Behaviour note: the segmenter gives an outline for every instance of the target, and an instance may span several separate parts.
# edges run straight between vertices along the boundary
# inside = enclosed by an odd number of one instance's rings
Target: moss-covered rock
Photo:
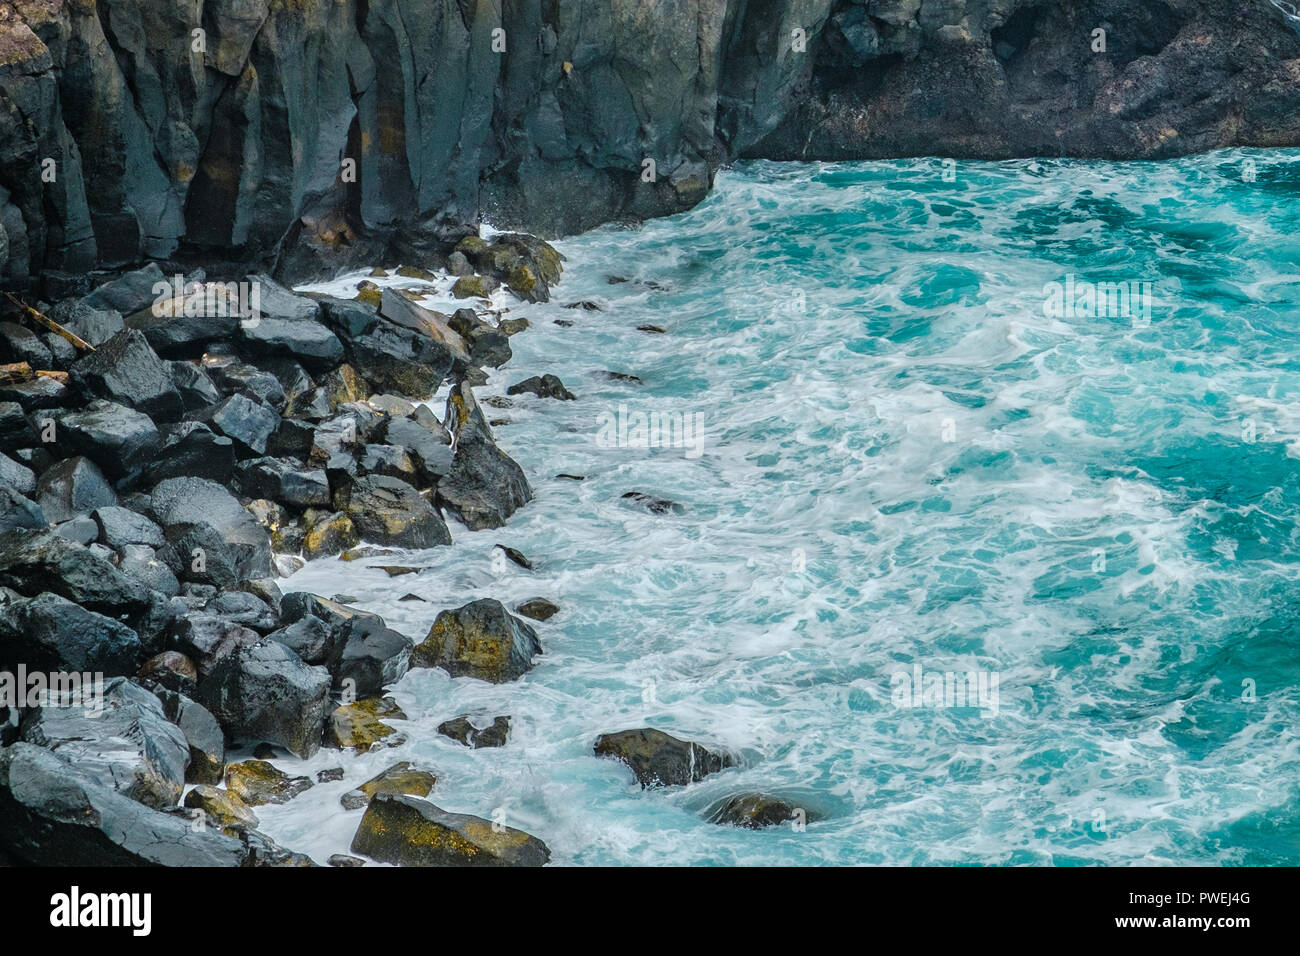
[[[489,277],[481,275],[461,276],[454,284],[451,290],[453,296],[460,299],[475,298],[489,298],[494,290],[499,287],[499,282]]]
[[[411,667],[441,667],[453,676],[467,676],[497,683],[515,680],[532,667],[532,658],[541,652],[540,642],[531,626],[510,614],[499,601],[483,599],[438,615],[425,640],[413,649]]]
[[[396,274],[401,277],[416,279],[424,281],[433,281],[437,278],[432,272],[415,266],[402,266],[396,270]]]
[[[284,804],[313,786],[312,781],[306,776],[291,777],[267,761],[259,760],[249,760],[226,766],[225,782],[227,789],[242,799],[243,803],[251,807],[268,804]]]
[[[761,793],[746,793],[726,798],[713,805],[705,814],[711,822],[722,825],[730,825],[750,829],[761,829],[780,825],[793,820],[806,822],[812,818],[810,814],[779,797]]]
[[[236,835],[238,827],[256,828],[259,824],[259,819],[245,801],[234,791],[209,785],[199,785],[186,794],[183,804],[186,808],[202,810],[209,823],[228,835]]]
[[[356,546],[360,543],[360,535],[351,518],[346,513],[337,512],[320,515],[306,527],[303,535],[301,549],[304,556],[310,559],[338,554]]]
[[[630,767],[643,788],[670,785],[683,785],[700,780],[705,776],[731,766],[735,763],[730,756],[713,752],[696,743],[679,739],[653,728],[646,728],[601,735],[594,744],[595,756],[618,759]]]
[[[378,795],[368,806],[352,843],[352,852],[401,866],[543,866],[550,860],[550,851],[542,841],[522,831],[475,816],[450,813],[424,800],[409,796]]]
[[[370,803],[377,794],[423,796],[428,795],[436,783],[436,776],[430,772],[414,768],[410,763],[405,761],[393,765],[375,777],[343,795],[339,801],[345,810],[361,809]]]
[[[331,713],[326,722],[325,738],[326,746],[341,749],[351,749],[363,753],[375,748],[393,746],[405,741],[405,735],[382,721],[386,719],[407,720],[407,716],[391,697],[366,699],[340,706]]]

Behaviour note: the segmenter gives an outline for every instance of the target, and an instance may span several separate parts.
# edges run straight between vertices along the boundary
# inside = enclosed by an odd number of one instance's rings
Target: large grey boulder
[[[232,588],[247,580],[271,575],[271,546],[268,532],[228,490],[213,481],[194,478],[171,478],[157,483],[151,494],[151,508],[169,543],[160,555],[181,579]]]
[[[157,697],[121,676],[104,682],[101,699],[74,706],[50,706],[27,712],[21,724],[21,740],[47,749],[77,766],[82,773],[101,785],[157,809],[173,808],[179,802],[189,761],[189,747],[182,730],[168,720]]]

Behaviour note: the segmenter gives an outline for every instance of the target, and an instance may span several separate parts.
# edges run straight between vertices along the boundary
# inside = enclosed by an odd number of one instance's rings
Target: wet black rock
[[[206,479],[222,484],[229,482],[234,470],[236,459],[234,442],[229,438],[218,434],[201,422],[188,421],[166,426],[161,429],[162,445],[148,469],[149,479],[155,482],[170,478],[192,477]]]
[[[347,810],[363,809],[378,795],[408,795],[416,797],[426,797],[436,784],[436,776],[430,772],[414,768],[409,762],[404,761],[393,765],[340,798],[340,805]]]
[[[213,429],[234,441],[239,447],[257,455],[263,455],[280,422],[280,416],[274,408],[264,402],[243,393],[237,393],[204,413],[203,418]]]
[[[562,382],[557,376],[549,373],[539,377],[535,376],[524,380],[507,388],[507,395],[532,394],[542,398],[548,398],[568,401],[575,400],[576,396],[569,392]]]
[[[288,647],[306,663],[314,665],[324,665],[334,657],[342,639],[340,631],[331,627],[313,615],[308,614],[288,625],[269,633],[267,637]]]
[[[440,724],[437,729],[438,733],[456,740],[474,749],[504,746],[507,741],[510,724],[510,716],[496,716],[487,727],[476,726],[472,717],[463,715]]]
[[[560,611],[559,606],[544,598],[539,597],[528,600],[516,606],[515,610],[520,614],[531,619],[539,621],[545,621]]]
[[[492,599],[482,599],[439,614],[424,641],[413,649],[411,667],[441,667],[454,677],[467,676],[498,683],[517,679],[533,667],[533,657],[543,652],[536,633],[528,624],[510,614],[500,602]]]
[[[334,495],[334,508],[348,515],[363,540],[377,544],[417,549],[451,544],[451,536],[440,514],[414,487],[398,479],[379,475],[366,475],[344,484]]]
[[[156,809],[172,808],[180,801],[190,749],[181,730],[167,719],[160,701],[152,693],[120,676],[104,682],[101,697],[93,693],[89,702],[40,708],[27,712],[21,724],[21,740],[45,748],[76,766],[81,772],[99,784]]]
[[[64,454],[89,456],[103,467],[107,474],[117,480],[140,471],[160,445],[160,434],[153,421],[146,415],[120,404],[104,400],[95,400],[80,409],[55,414],[57,446]]]
[[[304,760],[320,749],[325,717],[329,709],[330,674],[326,669],[305,664],[286,646],[270,641],[262,641],[255,644],[242,646],[216,663],[209,675],[199,683],[199,701],[213,713],[229,735],[236,738],[263,741],[283,746]]]
[[[72,381],[89,394],[138,409],[157,421],[174,421],[184,413],[184,403],[173,381],[168,367],[153,350],[141,332],[129,329],[120,333],[80,360],[70,369]]]
[[[127,508],[116,506],[98,507],[91,515],[98,527],[98,541],[116,550],[131,544],[145,545],[155,548],[163,547],[165,541],[162,529],[147,517]]]
[[[242,590],[221,592],[204,608],[205,612],[252,629],[264,634],[274,630],[279,626],[279,615],[275,608],[254,594]]]
[[[398,681],[405,675],[410,665],[413,642],[410,638],[384,625],[382,621],[371,618],[353,618],[344,629],[336,657],[329,664],[335,688],[349,687],[358,697],[378,696],[385,687]]]
[[[462,337],[469,351],[469,359],[472,364],[481,368],[498,368],[506,364],[512,357],[512,352],[509,342],[509,336],[505,331],[482,320],[473,309],[459,309],[449,319],[448,325]]]
[[[188,816],[158,812],[102,784],[76,766],[45,749],[21,742],[0,751],[0,848],[27,864],[42,866],[242,866],[248,854],[241,842],[213,830],[195,831]]]
[[[250,357],[273,356],[290,356],[311,370],[326,370],[338,364],[344,359],[343,345],[335,334],[315,319],[314,314],[312,318],[266,317],[241,323],[239,333],[240,346]],[[320,308],[309,299],[302,298],[297,300],[306,303],[315,313]]]
[[[455,450],[451,470],[437,484],[438,501],[472,530],[501,527],[512,514],[532,498],[532,490],[520,466],[496,446],[490,429],[468,384],[463,383],[449,394],[446,419],[455,436]]]
[[[27,496],[34,494],[36,487],[36,475],[31,469],[5,455],[0,454],[0,485],[6,486],[22,495]]]
[[[257,632],[243,625],[214,614],[198,611],[179,618],[174,627],[174,637],[175,647],[195,664],[200,681],[209,676],[218,663],[242,648],[259,642],[261,638]]]
[[[181,730],[188,746],[190,758],[185,778],[187,784],[219,784],[223,779],[225,764],[225,741],[224,734],[217,720],[207,709],[185,694],[159,687],[153,690],[162,704],[165,716]]]
[[[431,485],[451,470],[453,455],[449,433],[435,420],[429,421],[410,416],[389,418],[384,424],[381,432],[383,441],[389,445],[397,446],[407,451],[413,458],[417,467],[417,480],[423,486]]]
[[[621,495],[622,499],[631,501],[645,508],[653,513],[663,515],[680,513],[684,510],[681,506],[673,501],[638,491],[632,491]]]
[[[117,505],[117,495],[107,478],[93,460],[83,456],[77,456],[59,461],[40,475],[36,490],[36,499],[50,523],[59,523],[87,513],[99,507]]]
[[[239,463],[235,471],[234,482],[239,494],[249,498],[265,498],[297,507],[327,505],[330,501],[330,487],[324,469],[309,469],[290,459],[269,457],[264,457]]]
[[[705,812],[710,822],[722,825],[730,825],[748,829],[762,829],[792,822],[806,822],[813,817],[782,798],[760,793],[739,794],[722,800]]]
[[[45,593],[29,599],[19,599],[0,606],[0,661],[10,664],[25,663],[29,669],[73,673],[101,673],[111,676],[133,673],[140,657],[141,645],[137,632],[119,620],[94,612],[55,594]]]
[[[185,361],[173,361],[168,363],[169,372],[180,396],[187,414],[198,412],[221,401],[222,394],[204,369],[197,362]]]
[[[181,579],[231,588],[246,580],[266,577],[271,574],[271,550],[268,532],[226,489],[212,481],[196,478],[171,478],[158,483],[151,492],[153,515],[164,528],[169,545],[161,554]]]
[[[154,287],[167,280],[158,264],[150,263],[141,268],[126,272],[99,287],[82,299],[82,304],[90,309],[109,310],[125,315],[136,313],[151,306],[159,297]]]
[[[149,589],[169,598],[179,593],[179,581],[167,564],[158,559],[156,550],[146,545],[132,545],[124,545],[119,554],[118,567],[123,573],[145,585]]]
[[[733,765],[733,759],[728,755],[713,752],[696,743],[679,739],[655,729],[646,728],[601,735],[596,740],[594,750],[595,756],[616,758],[629,766],[643,788],[666,785],[670,786],[685,785]]]
[[[50,525],[40,505],[8,486],[0,485],[0,533],[13,530],[45,530]]]
[[[30,595],[51,592],[92,610],[118,619],[131,618],[143,612],[150,606],[151,600],[147,589],[86,548],[68,541],[51,532],[15,531],[0,533],[0,585]]]

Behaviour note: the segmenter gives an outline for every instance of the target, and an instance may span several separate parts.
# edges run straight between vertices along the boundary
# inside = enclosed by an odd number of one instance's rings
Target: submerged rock
[[[801,818],[798,808],[781,798],[759,793],[737,795],[723,800],[713,806],[706,814],[710,822],[722,825],[730,825],[750,829],[761,829],[781,825],[792,820],[806,820],[811,818],[805,813]]]
[[[568,401],[576,400],[576,396],[571,393],[557,376],[549,373],[539,377],[535,376],[517,383],[507,388],[507,395],[532,394],[542,398],[547,398]]]
[[[507,741],[510,724],[510,716],[496,716],[489,725],[482,728],[476,727],[469,715],[462,715],[440,724],[437,729],[438,733],[456,740],[474,749],[504,746]]]
[[[516,679],[531,669],[533,656],[543,652],[536,633],[527,623],[510,614],[500,602],[492,599],[481,599],[456,609],[439,613],[425,640],[413,649],[411,663],[412,667],[441,667],[454,677],[467,676],[498,683]]]
[[[685,785],[733,765],[733,760],[729,755],[712,752],[698,744],[676,738],[656,729],[646,728],[601,735],[596,740],[594,750],[595,756],[616,758],[629,766],[643,788]]]
[[[543,866],[550,860],[550,851],[542,841],[522,831],[506,826],[495,826],[491,821],[474,816],[450,813],[418,797],[380,794],[370,802],[351,845],[352,852],[401,866]]]
[[[379,794],[392,795],[409,795],[417,797],[427,796],[436,783],[435,775],[427,771],[415,769],[409,762],[402,761],[391,766],[375,777],[341,796],[340,802],[344,809],[351,810],[361,809],[366,806]]]
[[[560,611],[559,606],[544,598],[536,597],[517,605],[515,609],[519,614],[537,621],[545,621]]]

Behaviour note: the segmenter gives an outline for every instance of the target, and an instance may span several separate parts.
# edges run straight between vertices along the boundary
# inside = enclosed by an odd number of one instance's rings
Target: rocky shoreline
[[[281,755],[308,759],[324,747],[360,753],[404,740],[389,722],[406,716],[385,692],[412,668],[439,667],[452,676],[501,683],[520,678],[544,649],[535,626],[558,610],[545,597],[523,602],[513,611],[491,598],[441,610],[421,638],[398,633],[380,617],[326,596],[282,589],[279,582],[311,559],[330,557],[406,573],[390,554],[452,544],[445,514],[472,530],[501,527],[533,494],[522,468],[498,448],[473,388],[511,358],[510,337],[528,327],[482,298],[500,286],[522,303],[547,301],[563,261],[547,242],[515,233],[463,240],[451,256],[453,294],[466,304],[449,316],[422,306],[423,292],[360,280],[353,299],[292,291],[259,274],[223,284],[195,271],[177,280],[155,262],[55,303],[11,301],[0,325],[0,353],[7,375],[0,394],[0,673],[29,675],[0,714],[0,850],[15,861],[32,864],[311,865],[309,857],[278,845],[258,829],[257,806],[283,803],[343,771],[322,771],[319,780],[289,777],[268,761]],[[426,800],[437,781],[432,771],[402,762],[342,797],[345,809],[364,810],[350,855],[330,859],[335,866],[359,866],[365,858],[406,865],[545,864],[550,852],[538,838],[485,818],[447,813]],[[648,729],[603,735],[591,754],[624,760],[643,787],[684,785],[730,765],[732,758]],[[443,722],[437,731],[472,748],[508,745],[510,717],[461,715]],[[753,807],[756,795],[724,820],[746,826],[788,821],[791,808]],[[569,394],[553,375],[523,380],[509,389],[562,400]],[[445,386],[448,393],[442,418],[425,405]],[[417,266],[396,273],[419,281],[435,277]],[[527,568],[528,557],[505,548],[507,558]]]

